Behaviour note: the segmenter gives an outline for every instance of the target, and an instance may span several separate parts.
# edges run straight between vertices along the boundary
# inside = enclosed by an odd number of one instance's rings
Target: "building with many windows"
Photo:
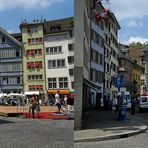
[[[100,3],[96,0],[87,0],[83,1],[75,0],[74,26],[75,32],[74,30],[75,46],[75,62],[74,66],[75,90],[76,95],[75,102],[75,129],[82,128],[82,120],[86,112],[92,109],[99,108],[103,105],[103,99],[105,103],[107,101],[113,98],[114,94],[118,91],[111,79],[117,77],[118,73],[118,30],[120,27],[114,15],[111,11],[106,11],[101,2]],[[105,18],[100,20],[96,18],[97,13],[101,12],[105,11]]]
[[[110,43],[111,49],[111,93],[110,98],[113,99],[115,94],[117,93],[118,89],[118,88],[114,86],[116,85],[114,80],[116,80],[114,79],[118,76],[119,64],[118,57],[119,53],[118,40],[118,31],[120,28],[120,26],[114,14],[111,11],[110,15],[110,19],[109,23],[106,22],[109,28],[110,32],[109,45]]]
[[[82,127],[82,120],[85,115],[86,112],[92,109],[97,108],[99,107],[101,99],[103,99],[103,82],[104,76],[103,78],[104,68],[104,37],[103,26],[102,22],[96,22],[95,17],[96,11],[101,11],[104,9],[102,5],[100,3],[96,4],[96,0],[87,0],[83,1],[75,0],[75,11],[74,26],[75,32],[74,30],[75,48],[75,62],[74,66],[75,90],[76,95],[75,102],[75,129],[83,128]]]
[[[105,38],[104,31],[104,26],[103,21],[97,21],[95,17],[96,11],[103,11],[104,7],[103,9],[102,5],[94,2],[90,10],[91,11],[90,28],[90,81],[96,85],[95,87],[91,87],[90,92],[91,95],[89,103],[89,109],[93,109],[95,108],[99,109],[100,108],[100,104],[102,98],[103,100],[104,75],[104,36]]]
[[[5,93],[23,93],[23,76],[22,59],[22,44],[13,37],[6,31],[4,29],[0,28],[0,92]]]
[[[127,91],[129,91],[132,96],[140,96],[141,94],[141,74],[143,70],[144,72],[144,68],[135,61],[133,60],[132,59],[128,53],[128,50],[127,50],[122,47],[120,47],[121,49],[121,54],[120,52],[118,59],[119,57],[119,69],[121,70],[125,69],[126,71],[127,72],[123,74],[123,87],[125,87]]]
[[[60,94],[68,94],[72,92],[74,92],[74,48],[73,25],[73,18],[66,18],[66,19],[47,21],[44,23],[45,33],[44,47],[45,53],[45,62],[46,80],[46,84],[47,84],[46,88],[49,94],[55,94],[59,89]]]
[[[25,21],[24,21],[20,24],[20,28],[22,33],[22,41],[24,49],[23,50],[23,66],[24,74],[23,72],[24,86],[24,92],[31,91],[38,91],[42,94],[44,95],[46,92],[45,93],[46,88],[45,79],[45,70],[44,65],[45,67],[44,58],[44,35],[43,24],[42,20],[34,20],[33,22],[29,23]]]
[[[89,0],[85,1],[75,0],[74,3],[74,27],[74,36],[75,42],[74,46],[75,50],[75,54],[74,59],[75,57],[74,68],[74,76],[75,80],[74,85],[76,95],[75,100],[75,116],[74,123],[75,129],[81,129],[82,127],[82,119],[83,113],[85,109],[87,106],[90,94],[90,88],[84,83],[84,79],[88,82],[87,80],[90,80],[90,12],[87,11],[90,10],[91,4],[90,5],[91,1]]]
[[[105,61],[104,65],[105,71],[104,88],[104,103],[110,101],[115,97],[113,96],[117,93],[118,89],[115,86],[115,79],[118,75],[118,56],[119,52],[118,43],[118,31],[120,28],[120,26],[116,18],[112,12],[108,12],[107,19],[104,20],[104,31],[105,35],[104,44],[104,51]]]

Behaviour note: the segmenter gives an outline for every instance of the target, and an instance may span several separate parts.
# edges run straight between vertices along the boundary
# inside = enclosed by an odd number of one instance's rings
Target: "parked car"
[[[139,100],[139,112],[146,111],[148,110],[148,96],[141,96]]]
[[[122,92],[118,92],[117,96],[118,94],[119,96],[122,95],[123,100],[123,104],[126,108],[127,109],[131,109],[131,96],[129,91],[123,91],[125,92],[120,93]]]

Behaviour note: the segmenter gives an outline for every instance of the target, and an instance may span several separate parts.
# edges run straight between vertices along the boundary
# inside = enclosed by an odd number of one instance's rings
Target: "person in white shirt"
[[[59,93],[59,91],[57,91],[57,93],[55,95],[55,104],[58,108],[60,114],[60,110],[62,110],[64,113],[64,111],[61,106],[61,99]]]
[[[67,95],[65,95],[64,98],[64,103],[67,107]]]
[[[113,101],[113,105],[115,108],[115,115],[118,111],[118,100],[116,96]]]

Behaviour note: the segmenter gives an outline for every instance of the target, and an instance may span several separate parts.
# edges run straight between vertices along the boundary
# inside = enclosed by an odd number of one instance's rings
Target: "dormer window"
[[[4,36],[3,35],[0,39],[0,43],[6,43],[7,42],[7,38]]]
[[[57,31],[61,30],[61,26],[52,26],[51,28],[50,26],[50,31]]]

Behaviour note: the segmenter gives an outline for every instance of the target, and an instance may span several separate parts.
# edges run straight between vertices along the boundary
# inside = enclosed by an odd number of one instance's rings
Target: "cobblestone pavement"
[[[18,118],[14,118],[0,117],[0,148],[73,148],[73,138],[74,140],[73,133],[73,120],[50,120],[52,119],[44,120],[26,119]]]
[[[76,143],[74,144],[74,148],[148,148],[148,131],[145,133],[144,133],[134,136],[126,138],[121,139],[111,140],[96,142],[88,142]],[[148,125],[148,113],[139,113],[137,112],[135,116],[132,117],[138,119],[145,124]]]

